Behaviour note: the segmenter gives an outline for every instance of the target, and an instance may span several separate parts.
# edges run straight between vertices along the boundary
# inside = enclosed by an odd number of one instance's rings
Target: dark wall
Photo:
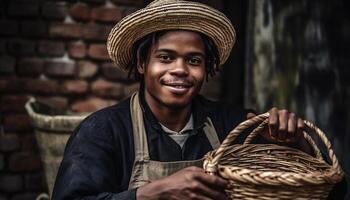
[[[231,54],[228,60],[223,67],[221,91],[221,95],[220,99],[223,101],[242,106],[244,105],[244,81],[245,67],[246,41],[247,37],[246,32],[247,26],[246,28],[247,19],[248,1],[244,0],[225,0],[224,3],[224,12],[231,21],[235,29],[236,33],[236,41],[235,45],[232,50]]]

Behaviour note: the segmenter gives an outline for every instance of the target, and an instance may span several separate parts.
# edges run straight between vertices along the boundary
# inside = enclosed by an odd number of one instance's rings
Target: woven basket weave
[[[330,191],[336,183],[341,181],[344,176],[344,172],[341,168],[328,140],[323,132],[310,122],[304,121],[308,129],[313,130],[326,146],[331,163],[331,165],[324,161],[318,147],[308,134],[304,131],[304,137],[312,147],[316,156],[313,157],[299,150],[293,148],[271,144],[250,144],[252,140],[265,128],[268,123],[268,119],[269,113],[264,113],[239,124],[234,130],[232,130],[218,149],[210,152],[206,155],[203,166],[206,172],[210,174],[216,174],[230,181],[226,190],[227,196],[231,199],[261,200],[274,199],[326,199]],[[230,145],[235,138],[245,130],[253,126],[257,126],[249,135],[243,144]]]

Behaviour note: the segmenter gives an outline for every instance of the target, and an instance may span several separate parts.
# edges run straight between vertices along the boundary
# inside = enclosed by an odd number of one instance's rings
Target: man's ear
[[[145,70],[145,65],[146,64],[142,63],[137,65],[137,69],[140,74],[144,74]]]

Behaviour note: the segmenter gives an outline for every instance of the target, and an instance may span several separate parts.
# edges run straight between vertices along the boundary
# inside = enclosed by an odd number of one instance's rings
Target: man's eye
[[[171,57],[168,55],[159,55],[159,58],[161,62],[167,62],[171,61]]]
[[[194,65],[198,65],[202,63],[202,60],[199,58],[193,57],[195,58],[190,58],[188,62],[190,63],[188,64]]]

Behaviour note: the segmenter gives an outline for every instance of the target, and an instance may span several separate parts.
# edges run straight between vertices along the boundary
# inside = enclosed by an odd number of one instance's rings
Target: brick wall
[[[144,5],[143,0],[89,0],[79,1],[9,0],[1,0],[0,5],[0,111],[2,130],[0,134],[0,200],[9,200],[34,199],[40,193],[47,191],[43,170],[34,134],[28,117],[23,106],[30,96],[40,98],[54,106],[60,111],[69,110],[79,112],[90,112],[118,102],[129,95],[138,88],[138,84],[128,79],[126,73],[117,69],[111,64],[106,51],[106,39],[112,26],[125,15]]]

